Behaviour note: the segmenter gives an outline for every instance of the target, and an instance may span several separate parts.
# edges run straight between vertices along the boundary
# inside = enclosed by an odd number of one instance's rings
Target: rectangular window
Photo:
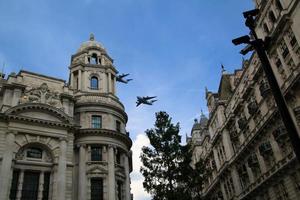
[[[103,200],[103,179],[99,178],[91,178],[91,200]]]
[[[289,54],[289,50],[287,46],[283,40],[280,45],[280,49],[283,57],[285,59]]]
[[[281,68],[282,66],[282,65],[281,61],[278,57],[275,63],[277,68]]]
[[[102,148],[99,146],[92,146],[91,149],[91,161],[102,161]]]
[[[42,157],[42,150],[39,148],[32,148],[34,147],[30,148],[27,150],[27,157],[32,158],[41,159]]]
[[[40,175],[39,172],[25,172],[24,174],[24,178],[22,192],[22,200],[37,200],[38,196],[39,178]]]
[[[121,131],[121,122],[117,120],[116,121],[116,131],[119,132]]]
[[[17,191],[18,187],[19,171],[14,170],[13,172],[13,176],[10,192],[10,200],[16,200]]]
[[[48,200],[49,194],[50,178],[50,172],[45,172],[44,177],[43,193],[43,197],[42,200]]]
[[[92,128],[102,128],[102,117],[100,116],[92,116]]]

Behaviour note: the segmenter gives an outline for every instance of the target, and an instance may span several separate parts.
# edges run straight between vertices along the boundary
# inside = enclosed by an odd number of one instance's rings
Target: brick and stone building
[[[205,200],[217,200],[222,199],[226,200],[237,199],[262,200],[296,200],[300,198],[300,166],[297,160],[278,111],[257,54],[253,53],[249,59],[243,61],[241,69],[236,70],[231,74],[223,71],[219,87],[217,92],[206,91],[206,97],[209,114],[208,121],[202,114],[200,122],[196,121],[192,131],[192,135],[189,139],[193,146],[193,161],[196,162],[200,158],[204,159],[209,170],[202,193]],[[271,41],[267,52],[277,79],[296,123],[300,126],[300,0],[256,0],[254,5],[261,10],[256,19],[256,30],[260,38],[271,37]]]
[[[131,151],[132,142],[126,129],[127,117],[123,105],[116,95],[116,77],[117,71],[110,56],[102,45],[91,35],[89,41],[83,43],[75,54],[71,56],[70,72],[68,81],[32,72],[22,70],[17,74],[12,72],[6,79],[3,74],[0,80],[0,200],[22,200],[131,200],[129,175],[132,170]]]

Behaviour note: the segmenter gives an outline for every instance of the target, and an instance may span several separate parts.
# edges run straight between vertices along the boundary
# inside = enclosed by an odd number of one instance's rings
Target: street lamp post
[[[272,92],[280,114],[283,122],[285,126],[292,145],[298,161],[300,161],[300,139],[298,133],[297,126],[296,122],[292,118],[291,114],[276,78],[273,71],[268,58],[266,51],[267,42],[259,39],[255,31],[255,20],[254,18],[259,12],[259,9],[251,10],[243,13],[246,20],[245,25],[249,28],[251,32],[249,33],[253,36],[253,40],[247,35],[237,38],[231,41],[236,45],[243,44],[247,44],[249,45],[240,52],[245,55],[251,50],[255,50],[260,60]]]

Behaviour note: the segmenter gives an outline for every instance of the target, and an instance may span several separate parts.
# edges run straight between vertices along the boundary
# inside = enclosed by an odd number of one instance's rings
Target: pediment
[[[30,111],[26,112],[20,113],[17,115],[21,116],[33,118],[38,119],[53,121],[58,122],[64,122],[60,119],[56,117],[58,116],[54,116],[48,113],[46,113],[39,111]]]
[[[26,104],[21,104],[17,106],[11,108],[6,111],[5,114],[11,116],[15,116],[20,117],[29,118],[47,121],[48,121],[71,124],[72,122],[72,118],[71,118],[60,109],[58,109],[48,105],[39,103],[30,103]]]
[[[107,173],[107,169],[103,166],[99,165],[95,165],[97,166],[94,166],[89,169],[88,169],[87,173],[90,174],[100,174]]]

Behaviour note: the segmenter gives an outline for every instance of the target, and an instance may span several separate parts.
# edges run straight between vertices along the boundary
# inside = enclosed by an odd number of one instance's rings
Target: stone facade
[[[253,53],[249,60],[244,60],[240,69],[231,74],[224,72],[222,74],[218,92],[214,93],[207,90],[206,97],[209,113],[208,120],[202,114],[200,122],[196,121],[192,131],[192,137],[188,139],[193,145],[193,163],[201,158],[205,160],[209,173],[204,185],[203,192],[204,199],[215,200],[247,199],[256,200],[295,200],[300,198],[300,165],[297,161],[271,92],[257,54]],[[300,21],[300,2],[296,0],[255,0],[256,7],[261,9],[256,21],[256,29],[260,39],[270,35],[272,39],[268,51],[271,64],[282,91],[285,96],[295,122],[300,124]]]
[[[20,200],[24,199],[41,200],[127,200],[131,199],[129,174],[132,170],[131,148],[132,142],[126,129],[127,115],[122,104],[116,95],[116,77],[117,71],[111,59],[102,45],[94,40],[95,36],[91,35],[90,40],[82,44],[76,54],[71,57],[70,74],[68,84],[63,80],[22,70],[18,74],[12,73],[5,80],[3,75],[0,81],[0,194],[0,199],[12,199]]]

